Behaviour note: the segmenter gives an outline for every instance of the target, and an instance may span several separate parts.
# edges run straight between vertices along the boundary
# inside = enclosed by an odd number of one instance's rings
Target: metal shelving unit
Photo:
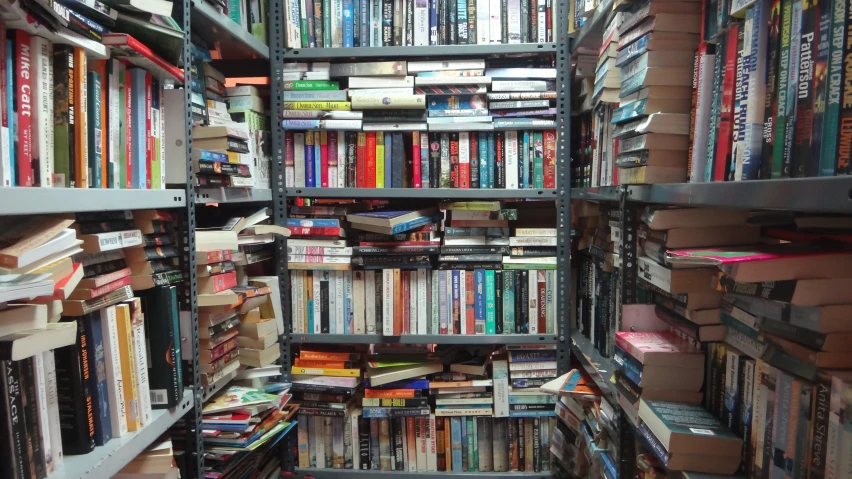
[[[557,43],[529,43],[525,44],[507,44],[434,46],[402,46],[343,48],[314,48],[286,49],[282,51],[283,58],[288,61],[333,60],[337,61],[363,59],[394,58],[451,57],[458,57],[467,56],[471,57],[510,56],[514,55],[521,56],[538,55],[549,52],[554,53],[557,49]]]
[[[616,393],[615,389],[610,380],[614,371],[614,367],[611,360],[602,356],[587,338],[579,335],[571,336],[571,344],[572,352],[599,388],[611,398],[615,398]]]
[[[473,343],[480,344],[553,344],[559,342],[559,337],[551,335],[532,335],[518,334],[496,335],[416,335],[386,336],[378,334],[361,334],[357,335],[335,334],[290,334],[290,343],[299,344],[373,344],[386,343],[409,344],[469,344]]]
[[[0,188],[0,215],[11,215],[107,211],[156,208],[175,208],[184,207],[186,203],[186,191],[181,189],[151,190],[82,189],[64,188],[33,188],[15,187],[13,188]]]
[[[95,448],[93,452],[83,455],[64,455],[64,469],[62,473],[64,479],[88,479],[92,477],[103,478],[111,477],[117,473],[128,463],[144,450],[194,407],[193,391],[186,389],[183,398],[176,408],[168,410],[154,410],[152,423],[138,431],[127,433],[124,437],[111,439],[106,445]]]
[[[578,188],[571,188],[571,199],[577,199],[597,201],[618,201],[622,193],[621,191],[623,187],[619,186],[610,186],[608,187]]]
[[[578,48],[589,46],[587,42],[594,38],[600,38],[603,30],[613,17],[613,0],[606,0],[598,6],[591,18],[588,19],[577,33],[572,43],[571,50],[573,54]],[[599,41],[595,41],[592,45],[596,48],[601,45]]]
[[[242,203],[257,202],[270,202],[272,199],[272,189],[232,188],[199,188],[196,193],[196,204]]]
[[[204,0],[192,0],[192,5],[194,30],[211,48],[216,47],[221,53],[223,60],[269,60],[269,47],[217,9]]]
[[[496,189],[471,189],[437,188],[418,189],[408,188],[285,188],[285,195],[290,197],[327,198],[392,199],[407,199],[411,198],[424,199],[466,199],[489,200],[530,199],[535,198],[556,199],[560,190],[552,189],[520,189],[516,190]]]
[[[355,477],[377,476],[391,478],[407,477],[421,479],[444,479],[448,476],[457,477],[481,477],[486,476],[490,478],[501,479],[552,479],[553,475],[549,472],[489,472],[485,473],[477,472],[415,472],[393,471],[326,469],[308,469],[296,468],[295,473],[298,478],[310,477],[314,479],[345,479]]]

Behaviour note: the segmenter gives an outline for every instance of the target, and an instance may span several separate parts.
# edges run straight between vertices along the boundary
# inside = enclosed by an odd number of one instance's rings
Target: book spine
[[[34,79],[32,121],[33,128],[32,135],[32,149],[34,172],[34,185],[45,187],[51,187],[53,183],[54,160],[53,155],[53,79],[52,74],[53,48],[51,43],[43,38],[34,35],[31,39],[31,50],[34,55],[37,75]]]
[[[7,57],[7,32],[5,23],[0,23],[0,186],[8,187],[13,185],[13,161],[14,155],[12,151],[14,142],[10,135],[10,126],[14,120],[12,116],[9,88],[12,83],[8,81],[9,76],[13,76],[7,63],[11,64],[11,59]],[[63,82],[64,76],[58,76],[57,88],[67,88],[67,83]],[[60,68],[56,75],[61,75],[62,72]],[[63,118],[60,111],[59,120]]]
[[[798,81],[796,85],[795,106],[796,111],[795,116],[794,135],[791,152],[792,164],[791,177],[807,177],[810,172],[811,136],[814,117],[814,98],[813,98],[815,51],[817,44],[819,14],[817,5],[802,1],[801,28],[798,61]]]
[[[15,30],[15,103],[16,107],[15,111],[17,126],[16,150],[17,186],[34,186],[34,174],[33,161],[38,159],[33,157],[33,112],[32,83],[31,78],[33,73],[31,67],[33,63],[30,35],[22,30]]]
[[[125,396],[121,362],[116,311],[115,307],[111,306],[101,311],[101,325],[102,329],[107,379],[107,388],[110,404],[117,407],[110,407],[110,421],[112,429],[112,437],[117,438],[122,436],[128,431],[127,416],[127,405],[124,400]]]
[[[748,58],[744,59],[748,71],[743,74],[748,80],[746,116],[742,165],[738,164],[736,180],[751,180],[758,179],[761,169],[760,164],[762,145],[762,133],[764,126],[764,109],[766,85],[768,25],[768,10],[770,6],[764,2],[757,2],[749,10],[747,14],[747,23],[749,30],[749,37],[744,40],[749,43],[747,50]]]
[[[65,454],[85,454],[92,451],[95,446],[94,436],[95,430],[93,410],[87,406],[92,404],[93,399],[87,384],[90,379],[91,371],[83,353],[89,346],[89,339],[82,321],[77,320],[77,339],[75,345],[59,348],[54,351],[55,358],[57,391],[59,415],[68,419],[61,422],[61,437],[62,449]],[[3,370],[8,369],[4,365]],[[8,384],[6,380],[2,383]]]
[[[57,382],[54,351],[47,351],[42,354],[45,383],[45,396],[47,411],[47,417],[46,421],[49,432],[50,444],[44,447],[50,450],[50,457],[45,459],[48,465],[48,473],[52,474],[51,467],[54,471],[63,469],[63,452],[59,408],[59,403],[57,387]]]
[[[35,473],[32,477],[43,478],[47,477],[45,459],[42,441],[49,441],[49,437],[43,437],[39,423],[39,408],[37,402],[37,390],[34,373],[34,361],[31,357],[15,362],[22,385],[23,412],[22,419],[26,426],[26,437],[30,468],[31,473]]]

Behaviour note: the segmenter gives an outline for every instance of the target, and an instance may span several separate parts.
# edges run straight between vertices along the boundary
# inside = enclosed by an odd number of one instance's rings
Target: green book
[[[503,273],[503,318],[501,318],[503,322],[503,329],[504,333],[514,333],[515,329],[515,299],[514,295],[515,283],[515,275],[513,272]]]
[[[476,418],[472,416],[467,416],[468,430],[468,450],[469,454],[468,461],[468,472],[474,472],[478,470],[478,431]]]
[[[543,137],[543,133],[540,131],[535,131],[533,137],[533,188],[543,188],[543,158],[544,154]]]
[[[485,270],[485,284],[486,324],[486,334],[496,334],[496,307],[495,303],[496,299],[495,286],[495,274],[493,270]]]
[[[835,166],[838,138],[838,126],[840,111],[840,95],[826,94],[825,109],[823,124],[824,128],[820,157],[820,176],[833,176],[835,172]],[[846,2],[836,1],[828,4],[832,6],[831,42],[829,46],[828,63],[828,72],[840,72],[843,68],[843,60],[844,40],[846,36]],[[843,75],[828,74],[826,92],[840,92],[842,88],[841,80]]]
[[[90,187],[95,188],[102,188],[103,184],[102,152],[101,95],[101,79],[100,74],[94,71],[88,72],[87,89],[87,98],[88,120],[90,127],[88,130],[88,149],[89,153],[88,164],[90,171]]]
[[[331,17],[334,13],[331,7],[331,0],[322,0],[323,24],[323,37],[324,47],[328,48],[332,48],[332,38]]]
[[[296,81],[289,81],[284,83],[284,91],[299,91],[322,90],[339,90],[339,81],[317,80],[298,80]]]
[[[241,5],[242,2],[238,0],[227,0],[228,17],[238,25],[242,27],[245,27],[242,16]]]

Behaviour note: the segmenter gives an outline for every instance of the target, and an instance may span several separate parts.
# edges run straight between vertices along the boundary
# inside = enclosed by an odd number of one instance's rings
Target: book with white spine
[[[518,131],[505,131],[505,138],[506,142],[505,149],[506,154],[505,163],[505,189],[518,189],[518,153],[519,149],[518,140]]]
[[[521,21],[529,21],[526,19],[521,20],[521,4],[520,0],[508,0],[507,16],[508,14],[507,24],[508,44],[517,44],[521,43]]]
[[[394,296],[394,288],[393,269],[382,269],[383,281],[383,300],[382,304],[383,308],[382,313],[383,322],[382,327],[382,333],[387,336],[393,336]]]
[[[305,134],[297,132],[294,135],[294,165],[295,187],[306,187],[305,179],[306,175],[305,168]]]
[[[314,271],[312,278],[312,289],[313,293],[312,310],[312,316],[314,319],[314,334],[324,333],[328,333],[328,331],[322,331],[322,325],[319,319],[321,316],[321,302],[319,299],[319,293],[321,289],[321,282],[322,276],[321,271]]]
[[[30,40],[31,60],[33,60],[36,76],[32,81],[32,107],[31,151],[33,160],[38,166],[38,186],[50,188],[53,184],[53,155],[54,151],[53,142],[53,93],[52,74],[53,48],[51,43],[44,38],[37,36],[32,36]]]
[[[349,78],[348,85],[350,89],[367,88],[414,88],[414,76],[391,76],[383,77],[355,76]]]
[[[418,310],[417,334],[427,334],[427,325],[431,318],[428,299],[429,293],[429,270],[423,269],[417,269],[417,312]]]
[[[492,77],[486,76],[426,76],[428,77],[419,76],[415,78],[415,85],[486,85],[492,83]]]
[[[374,300],[377,296],[375,281],[375,270],[365,271],[365,311],[366,333],[369,334],[376,334],[376,305]]]
[[[107,388],[110,405],[110,419],[112,430],[113,439],[121,437],[128,432],[126,404],[124,400],[124,387],[122,382],[121,365],[116,310],[114,305],[100,310],[105,363],[107,376]]]
[[[346,150],[343,146],[345,145],[345,132],[337,132],[338,137],[337,160],[338,158],[337,165],[337,185],[340,189],[346,187],[346,177],[347,173],[346,160]]]
[[[344,324],[343,320],[345,316],[345,294],[346,276],[344,271],[333,271],[332,281],[334,286],[334,293],[336,300],[334,315],[336,326],[339,326],[341,330]]]
[[[427,330],[427,334],[438,334],[440,327],[440,309],[439,286],[439,271],[431,271],[431,289],[429,290],[430,316],[430,322]]]
[[[355,96],[374,95],[413,95],[415,91],[411,88],[371,88],[367,89],[352,89],[348,90],[348,95],[350,99]],[[362,117],[362,112],[352,112],[355,113],[359,113]]]
[[[501,0],[490,0],[489,4],[490,22],[490,44],[497,44],[502,43],[502,5]]]
[[[354,288],[353,271],[344,271],[342,277],[342,300],[340,301],[343,305],[343,309],[339,311],[340,313],[336,319],[336,327],[339,334],[347,334],[353,332],[345,330],[348,322],[351,322],[353,315],[353,305]]]
[[[414,46],[429,46],[429,11],[428,0],[414,0],[414,30],[413,34]]]
[[[301,24],[300,7],[304,7],[303,3],[298,0],[286,0],[285,9],[285,26],[284,26],[286,33],[285,42],[285,46],[289,48],[302,48],[301,35]]]
[[[141,426],[143,427],[151,423],[153,419],[153,414],[150,399],[150,392],[148,376],[147,345],[145,334],[144,317],[141,312],[141,304],[139,299],[134,299],[129,302],[131,314],[131,326],[133,338],[134,356],[136,371],[137,388],[139,396],[139,410]]]
[[[303,327],[302,316],[300,307],[302,303],[303,294],[302,281],[302,271],[290,271],[291,291],[291,301],[292,329],[294,333],[303,333]]]
[[[363,271],[353,271],[353,298],[352,303],[354,311],[353,325],[355,334],[365,334],[366,330],[365,303],[367,299],[365,295],[366,291],[365,276]]]
[[[47,395],[47,381],[46,372],[44,366],[44,352],[33,356],[32,367],[32,377],[35,384],[36,397],[35,399],[37,410],[38,427],[41,435],[41,446],[47,474],[51,474],[55,468],[51,447],[51,433],[49,421],[49,415]]]
[[[41,353],[45,374],[45,388],[48,412],[48,424],[50,428],[50,445],[51,461],[55,473],[64,470],[63,457],[63,451],[61,437],[60,419],[58,399],[57,381],[54,354],[52,350]]]
[[[485,69],[485,60],[446,60],[444,61],[420,61],[408,62],[408,73],[413,73],[431,71],[456,70],[462,70]]]
[[[489,0],[468,0],[470,1],[474,1],[476,5],[476,29],[477,37],[475,40],[477,44],[484,45],[490,43],[491,33]]]
[[[417,279],[417,270],[411,270],[409,276],[409,292],[408,305],[417,305],[418,286]],[[409,307],[409,334],[417,334],[417,326],[420,316],[416,307]]]
[[[428,127],[427,123],[413,122],[408,123],[406,122],[395,123],[387,122],[365,122],[362,127],[363,131],[427,131]]]

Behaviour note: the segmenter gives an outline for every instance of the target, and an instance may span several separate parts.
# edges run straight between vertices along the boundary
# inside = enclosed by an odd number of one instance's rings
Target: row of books
[[[284,6],[285,46],[289,48],[334,48],[407,46],[543,43],[554,41],[553,31],[556,20],[555,6],[544,0],[533,1],[523,0],[506,4],[487,0],[463,1],[434,0],[430,2],[416,2],[412,0],[377,0],[358,2],[331,0],[302,5],[296,1],[288,1]]]
[[[556,351],[550,347],[520,346],[508,351],[495,351],[491,348],[464,347],[433,350],[433,346],[416,346],[404,349],[389,345],[376,345],[369,348],[363,382],[360,367],[362,352],[302,348],[293,368],[294,401],[299,402],[299,467],[405,471],[550,471],[550,460],[547,451],[554,413],[553,402],[535,388],[555,377]],[[536,378],[530,378],[523,372],[537,372]]]

